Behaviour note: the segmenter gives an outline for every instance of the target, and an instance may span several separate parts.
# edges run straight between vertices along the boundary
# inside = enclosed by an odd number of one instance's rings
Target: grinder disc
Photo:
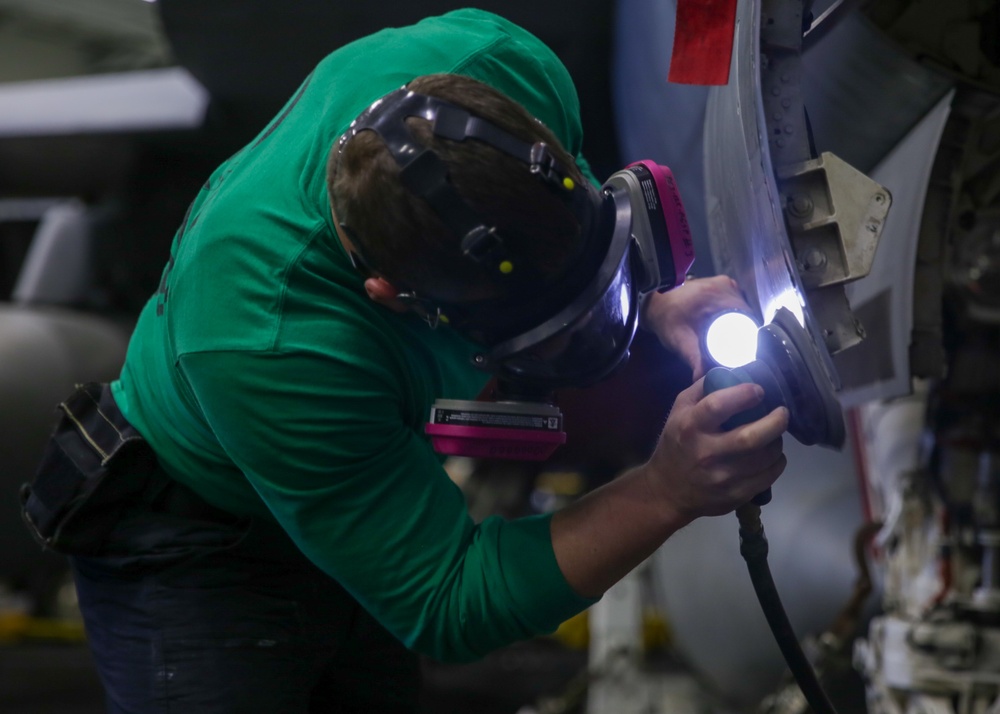
[[[793,314],[787,308],[780,308],[771,323],[760,329],[758,337],[758,359],[768,363],[781,374],[790,389],[785,403],[790,413],[789,433],[806,446],[816,444],[837,448],[842,447],[846,436],[842,411],[813,346]]]

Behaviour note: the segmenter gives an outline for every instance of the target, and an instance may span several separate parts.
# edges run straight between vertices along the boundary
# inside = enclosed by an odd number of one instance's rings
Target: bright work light
[[[708,329],[705,340],[706,347],[710,356],[717,364],[729,368],[741,367],[753,361],[756,357],[758,324],[746,313],[734,311],[723,313],[717,316]]]

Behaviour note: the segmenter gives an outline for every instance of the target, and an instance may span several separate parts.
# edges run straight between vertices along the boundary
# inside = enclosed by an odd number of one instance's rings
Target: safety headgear
[[[400,298],[420,308],[433,324],[443,320],[482,348],[474,357],[475,366],[496,375],[506,394],[539,398],[562,386],[584,386],[608,376],[626,357],[638,322],[640,296],[655,290],[664,291],[682,283],[694,259],[693,244],[678,190],[669,169],[650,161],[639,161],[614,174],[600,189],[576,181],[544,142],[528,143],[460,107],[438,98],[417,93],[403,87],[380,98],[359,116],[340,139],[339,152],[358,132],[376,131],[400,169],[400,181],[410,192],[427,202],[445,226],[455,234],[464,257],[495,272],[512,287],[503,298],[457,302],[440,299],[428,290],[416,291],[398,283]],[[410,116],[428,120],[434,136],[454,141],[477,140],[525,163],[529,173],[525,180],[534,180],[561,197],[581,228],[577,248],[558,275],[543,278],[509,249],[506,235],[460,195],[451,183],[446,162],[417,139],[405,122]],[[376,270],[364,256],[363,243],[341,224],[356,246],[359,261]]]

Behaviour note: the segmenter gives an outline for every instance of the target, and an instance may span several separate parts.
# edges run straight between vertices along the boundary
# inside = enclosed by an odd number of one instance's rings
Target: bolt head
[[[825,253],[816,248],[808,248],[803,254],[801,261],[803,268],[808,271],[818,271],[824,269],[827,263],[827,259]]]
[[[812,214],[814,207],[812,200],[807,196],[803,194],[793,194],[788,202],[788,209],[791,214],[798,218],[805,218]]]

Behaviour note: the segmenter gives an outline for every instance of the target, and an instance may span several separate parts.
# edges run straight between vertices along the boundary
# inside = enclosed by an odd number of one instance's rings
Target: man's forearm
[[[654,495],[646,479],[645,467],[637,467],[555,514],[551,524],[551,537],[556,558],[566,580],[577,593],[585,597],[598,597],[651,554],[673,533],[690,521]]]

